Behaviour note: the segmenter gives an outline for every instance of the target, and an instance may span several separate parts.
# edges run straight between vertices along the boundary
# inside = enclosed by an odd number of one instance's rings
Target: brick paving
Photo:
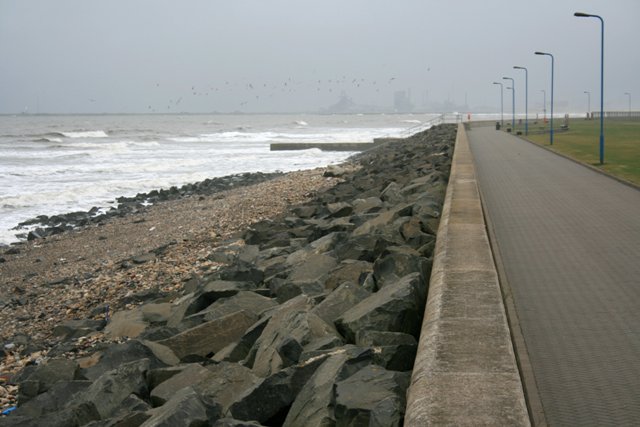
[[[475,127],[468,133],[486,211],[493,226],[498,250],[515,305],[546,419],[550,426],[625,425],[640,425],[640,191],[515,137],[488,127]]]

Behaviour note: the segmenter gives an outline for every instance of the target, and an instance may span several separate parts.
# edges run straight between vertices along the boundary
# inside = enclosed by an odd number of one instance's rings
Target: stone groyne
[[[421,327],[438,227],[446,188],[456,132],[455,125],[440,125],[401,141],[384,144],[353,158],[350,163],[332,168],[326,173],[343,177],[343,181],[306,204],[292,207],[288,216],[256,223],[238,239],[221,244],[211,256],[227,265],[200,277],[193,277],[176,298],[150,299],[130,310],[113,313],[108,323],[91,319],[71,321],[59,326],[60,343],[42,361],[23,370],[13,381],[19,385],[19,408],[2,421],[7,425],[35,426],[124,425],[162,426],[197,425],[236,426],[281,425],[402,425]],[[121,342],[98,347],[96,353],[78,360],[67,357],[69,344],[99,330]]]

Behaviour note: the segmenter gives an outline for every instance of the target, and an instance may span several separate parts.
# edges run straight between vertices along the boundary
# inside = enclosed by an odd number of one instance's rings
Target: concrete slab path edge
[[[416,359],[408,392],[405,426],[456,425],[529,426],[530,422],[521,381],[515,357],[496,269],[486,229],[474,166],[464,126],[459,124],[450,177],[439,227],[428,296]]]

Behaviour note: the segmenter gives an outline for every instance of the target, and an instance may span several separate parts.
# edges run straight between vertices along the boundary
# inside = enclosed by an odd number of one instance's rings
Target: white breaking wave
[[[314,129],[316,133],[288,132],[244,132],[232,131],[201,134],[197,136],[186,136],[169,138],[170,141],[185,143],[216,142],[251,143],[262,143],[287,142],[295,141],[304,142],[326,143],[339,142],[371,142],[375,138],[387,136],[401,132],[406,128],[396,128],[374,129],[372,128],[352,129],[328,128],[326,129]]]
[[[47,142],[62,143],[63,141],[63,139],[58,137],[44,137],[36,139],[35,138],[34,142]]]
[[[64,132],[60,132],[60,134],[66,137],[71,138],[106,138],[108,137],[107,133],[102,130],[97,130],[95,131],[86,131]]]
[[[416,117],[398,116],[315,116],[304,121],[297,117],[267,116],[219,116],[207,121],[198,116],[90,117],[30,117],[22,118],[0,117],[0,127],[5,135],[0,135],[0,227],[0,244],[15,241],[14,231],[10,231],[17,223],[42,214],[50,215],[110,205],[115,198],[219,176],[245,172],[266,172],[308,169],[343,161],[353,152],[326,152],[317,148],[287,152],[270,151],[269,144],[276,142],[326,143],[337,142],[370,142],[377,137],[398,136],[412,125]]]

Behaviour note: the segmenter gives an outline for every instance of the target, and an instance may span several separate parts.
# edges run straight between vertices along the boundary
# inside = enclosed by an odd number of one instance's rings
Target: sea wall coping
[[[486,229],[474,166],[464,126],[459,124],[450,176],[438,232],[429,290],[416,359],[408,392],[405,426],[440,425],[491,425],[530,426],[529,418],[506,315],[496,269]]]

